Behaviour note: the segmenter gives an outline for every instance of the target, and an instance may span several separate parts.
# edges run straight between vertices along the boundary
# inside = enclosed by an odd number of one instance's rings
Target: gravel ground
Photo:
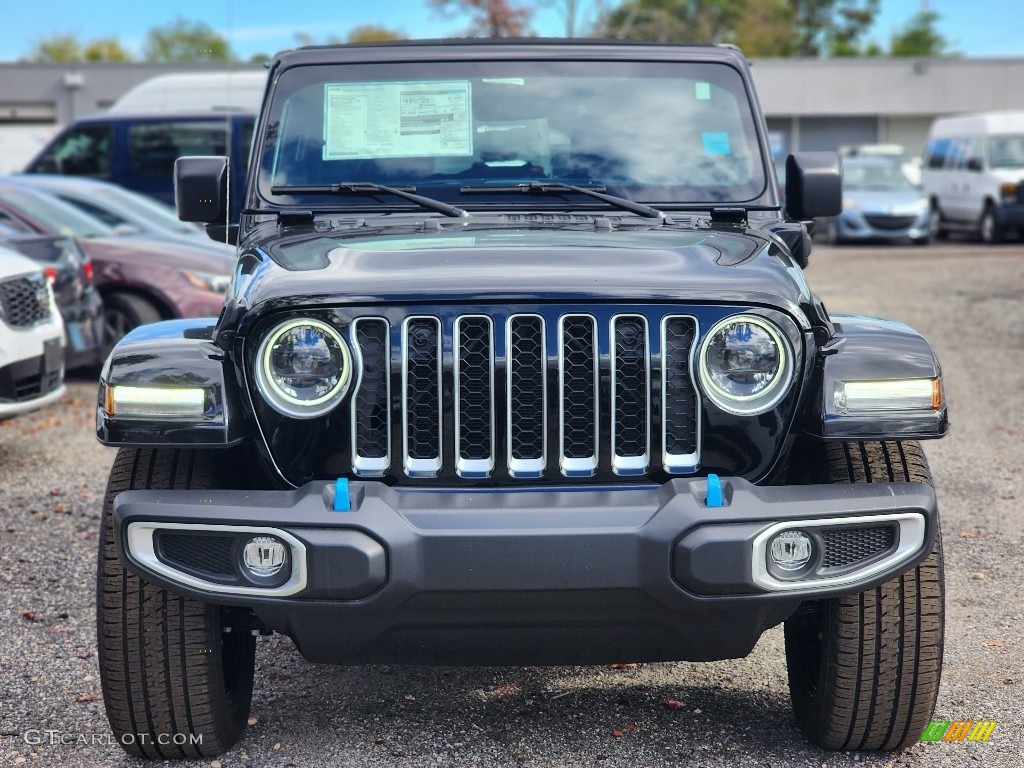
[[[769,631],[747,659],[707,664],[663,663],[629,668],[527,668],[321,667],[304,663],[285,637],[260,638],[252,724],[237,747],[217,762],[226,766],[660,766],[1024,766],[1024,608],[1019,596],[1024,583],[1024,515],[1020,474],[1024,428],[1024,248],[955,243],[928,248],[819,248],[813,256],[808,279],[834,312],[873,314],[906,321],[930,338],[943,362],[954,430],[947,439],[926,445],[942,507],[947,578],[947,635],[943,684],[935,718],[999,721],[989,743],[920,744],[898,755],[824,752],[808,747],[795,726],[788,699],[780,629]],[[94,575],[96,536],[103,487],[113,451],[99,447],[92,435],[95,383],[83,378],[70,382],[68,398],[49,410],[0,424],[0,765],[139,766],[111,742],[100,697],[94,633]],[[682,709],[668,709],[666,699],[682,700]]]

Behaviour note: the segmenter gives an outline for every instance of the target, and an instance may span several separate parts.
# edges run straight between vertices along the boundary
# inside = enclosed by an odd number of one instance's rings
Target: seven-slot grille
[[[37,276],[16,278],[0,282],[0,317],[10,326],[16,328],[30,327],[47,320],[51,313],[49,294],[46,288],[45,278]]]
[[[691,369],[697,327],[694,317],[676,314],[650,320],[642,314],[618,314],[602,323],[588,313],[571,313],[553,317],[525,313],[499,317],[468,313],[443,322],[436,316],[414,314],[395,327],[382,317],[357,317],[349,330],[359,371],[351,401],[351,448],[353,473],[367,478],[388,475],[395,458],[408,478],[430,478],[451,470],[464,479],[483,479],[502,473],[514,478],[595,477],[603,466],[624,477],[662,470],[675,475],[696,472],[699,458],[699,403]],[[392,427],[392,413],[401,426]],[[396,374],[392,393],[392,365]]]

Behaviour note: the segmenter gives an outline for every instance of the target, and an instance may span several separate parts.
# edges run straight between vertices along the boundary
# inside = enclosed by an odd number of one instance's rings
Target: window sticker
[[[731,148],[728,134],[723,131],[721,132],[704,132],[701,134],[704,152],[707,155],[727,155],[731,154]]]
[[[438,82],[368,83],[326,84],[324,92],[324,160],[409,157],[466,156],[473,155],[471,124],[471,88],[469,80]]]
[[[697,100],[710,100],[711,96],[711,90],[710,83],[701,81],[695,83],[695,95]]]

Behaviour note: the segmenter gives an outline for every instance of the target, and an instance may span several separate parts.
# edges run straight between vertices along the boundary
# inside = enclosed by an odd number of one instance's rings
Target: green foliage
[[[785,56],[818,57],[822,56],[877,55],[882,53],[876,44],[863,42],[878,12],[879,0],[625,0],[602,19],[597,34],[620,39],[696,43],[734,43],[748,55],[760,57]]]
[[[370,24],[365,24],[354,27],[347,35],[346,41],[352,43],[381,42],[406,39],[406,36],[402,33],[380,25]]]
[[[76,62],[82,60],[82,47],[76,35],[72,34],[62,34],[39,40],[35,43],[27,56],[26,60],[36,62]]]
[[[88,61],[130,61],[134,58],[131,52],[127,49],[114,37],[96,38],[83,48],[83,60]]]
[[[149,61],[222,61],[231,60],[233,56],[227,40],[205,23],[197,21],[193,22],[180,17],[173,22],[162,27],[154,27],[149,30],[143,48],[144,58]]]
[[[948,45],[948,40],[937,31],[937,23],[940,15],[933,11],[923,10],[916,14],[899,30],[892,37],[890,45],[890,56],[906,56],[935,57],[949,54]]]

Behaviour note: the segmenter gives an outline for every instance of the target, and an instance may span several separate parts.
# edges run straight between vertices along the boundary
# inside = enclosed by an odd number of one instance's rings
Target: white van
[[[4,247],[0,247],[0,421],[58,400],[64,393],[64,327],[49,284],[39,265]]]
[[[1024,111],[1005,111],[938,118],[932,126],[925,149],[922,179],[925,192],[933,208],[936,233],[940,237],[950,230],[978,231],[986,243],[1000,242],[1009,235],[1021,232],[1024,227]]]

